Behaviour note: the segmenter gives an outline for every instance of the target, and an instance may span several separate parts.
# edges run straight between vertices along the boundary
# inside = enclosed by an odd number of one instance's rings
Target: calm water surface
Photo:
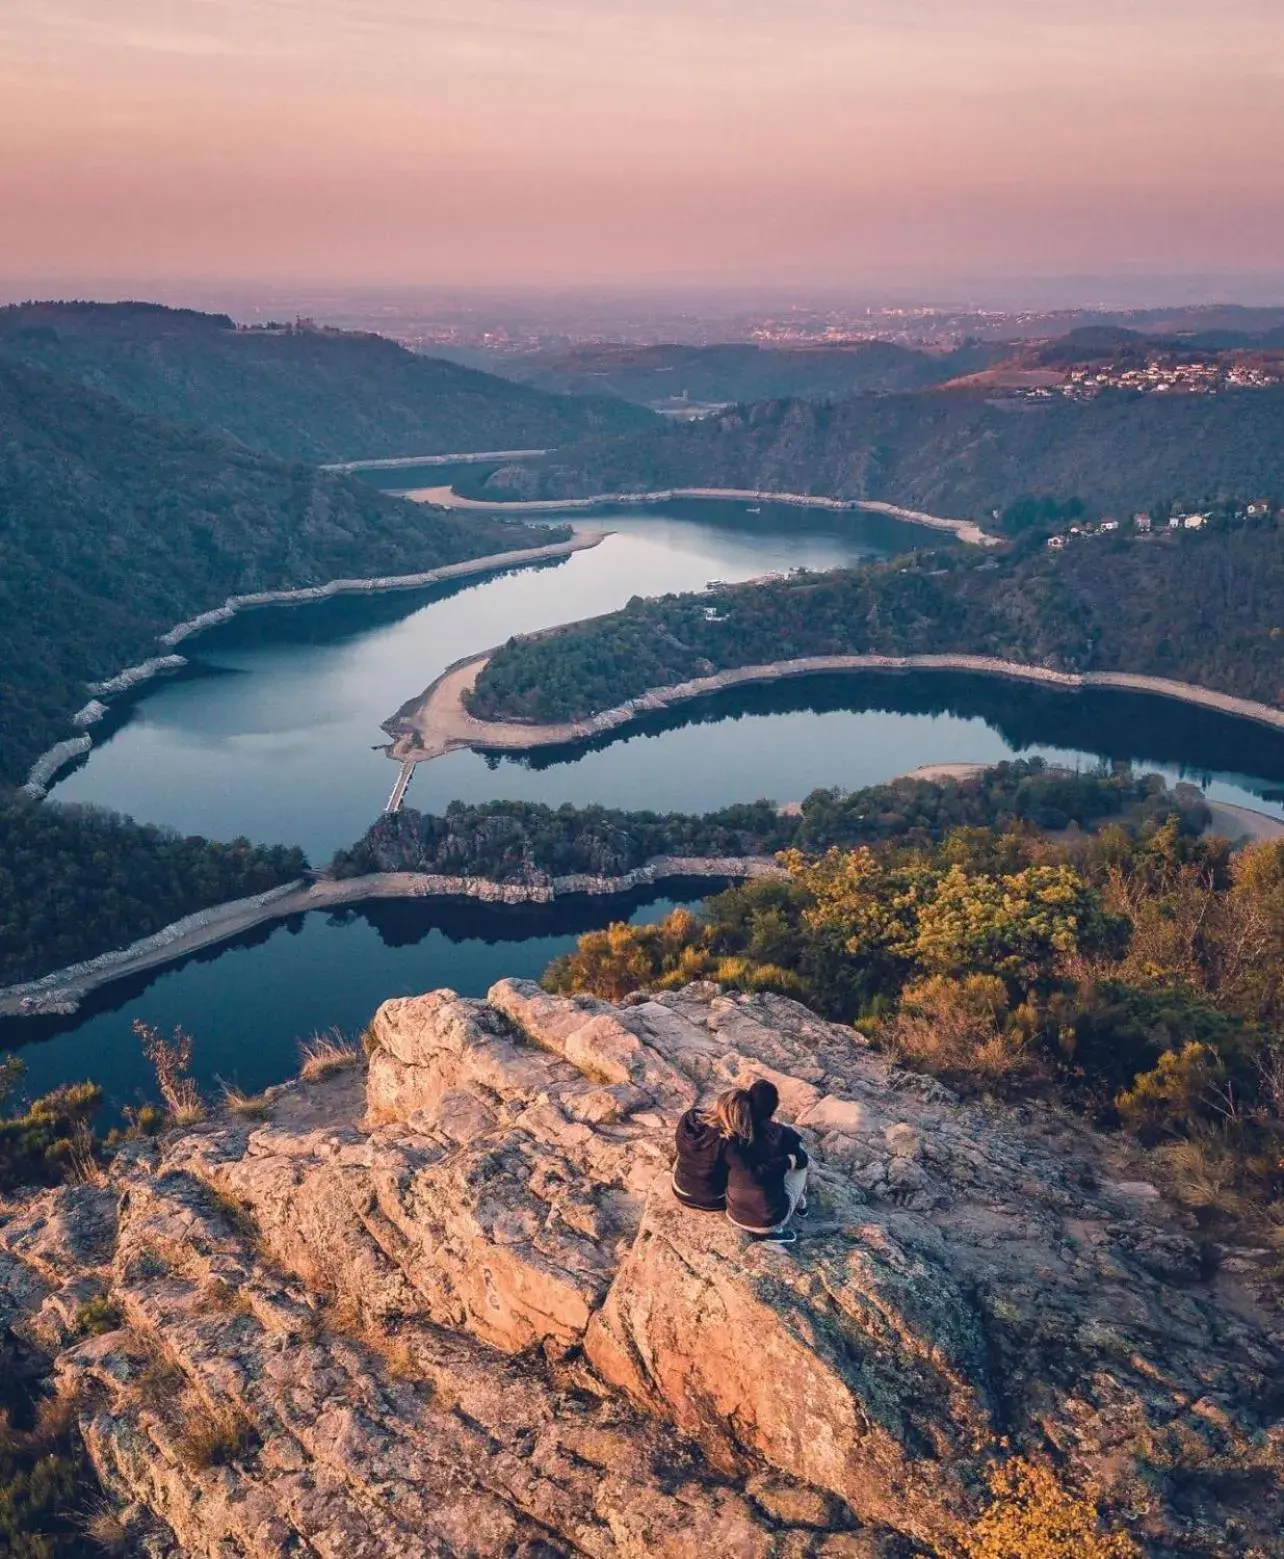
[[[189,832],[300,843],[316,862],[360,836],[380,811],[397,773],[380,748],[388,740],[380,724],[458,658],[502,642],[510,635],[617,609],[634,596],[702,588],[711,578],[740,579],[795,566],[827,568],[912,548],[929,533],[875,516],[857,516],[826,530],[796,509],[751,516],[752,532],[715,522],[725,505],[684,506],[694,517],[612,515],[602,520],[617,532],[599,547],[551,564],[497,576],[451,590],[339,599],[321,605],[253,612],[188,644],[192,674],[156,685],[132,708],[129,719],[53,792],[58,800],[93,802]],[[416,801],[426,807],[430,796],[486,798],[512,791],[493,788],[482,762],[452,766],[446,792],[433,779],[416,792]],[[633,805],[640,791],[625,787],[610,798]],[[570,788],[556,799],[587,799],[590,792]]]
[[[251,614],[189,643],[190,673],[151,688],[102,733],[88,761],[55,789],[56,799],[94,802],[191,832],[299,842],[316,863],[359,836],[380,810],[396,774],[379,724],[456,659],[519,633],[614,609],[636,594],[653,595],[800,565],[824,569],[941,540],[878,516],[822,517],[783,506],[754,515],[719,504],[684,504],[669,511],[604,516],[617,534],[591,552],[452,589],[362,597]],[[497,761],[461,752],[417,769],[409,804],[438,812],[452,799],[512,798],[698,811],[760,796],[793,801],[821,785],[856,789],[934,761],[991,762],[1033,752],[1070,765],[1124,758],[1202,783],[1217,798],[1284,814],[1284,736],[1169,701],[1130,694],[1067,695],[993,679],[938,674],[868,675],[740,690],[583,748]],[[200,1073],[256,1089],[293,1071],[299,1038],[331,1025],[358,1032],[381,999],[445,985],[476,995],[501,975],[536,975],[584,929],[627,914],[654,919],[668,904],[636,901],[506,913],[465,906],[381,905],[279,925],[150,977],[106,988],[72,1020],[25,1020],[0,1027],[0,1043],[23,1046],[32,1092],[73,1077],[95,1076],[118,1103],[139,1095],[148,1081],[129,1028],[134,1017],[195,1032]]]

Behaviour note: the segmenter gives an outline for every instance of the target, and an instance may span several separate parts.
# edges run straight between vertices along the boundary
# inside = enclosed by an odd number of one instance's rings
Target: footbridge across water
[[[398,812],[402,807],[409,784],[413,774],[415,765],[412,761],[408,760],[403,762],[397,778],[395,782],[384,810],[386,815]]]

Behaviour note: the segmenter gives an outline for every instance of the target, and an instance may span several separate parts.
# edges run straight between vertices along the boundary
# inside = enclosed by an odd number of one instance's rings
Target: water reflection
[[[608,901],[580,898],[545,907],[507,907],[443,901],[385,901],[329,914],[318,912],[257,928],[227,943],[95,992],[75,1015],[0,1021],[0,1047],[19,1047],[28,1071],[23,1087],[33,1096],[70,1079],[91,1077],[105,1087],[111,1110],[154,1093],[152,1079],[130,1025],[136,1017],[167,1030],[179,1023],[195,1036],[194,1071],[205,1090],[216,1093],[219,1079],[254,1091],[297,1071],[298,1041],[333,1027],[358,1035],[382,1000],[445,986],[478,997],[502,977],[538,978],[550,960],[572,947],[578,934],[613,919],[651,920],[668,912],[683,892],[694,900],[717,885],[702,883],[643,890]]]
[[[1260,798],[1278,799],[1278,783],[1284,780],[1284,732],[1199,706],[1144,693],[1110,690],[1062,690],[965,672],[870,672],[817,676],[720,692],[696,703],[646,715],[624,731],[607,733],[581,744],[544,748],[522,756],[486,754],[494,770],[516,763],[538,772],[583,761],[590,753],[665,733],[744,720],[766,720],[765,743],[773,741],[774,717],[796,714],[880,714],[924,717],[942,721],[981,721],[1013,754],[1057,748],[1089,764],[1103,760],[1162,766],[1206,785],[1216,778],[1251,789]],[[937,761],[961,760],[967,754],[941,750]]]

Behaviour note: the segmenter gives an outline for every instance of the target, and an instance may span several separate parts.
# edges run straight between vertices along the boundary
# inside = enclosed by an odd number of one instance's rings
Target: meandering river
[[[794,567],[826,568],[940,542],[940,537],[879,516],[814,514],[794,508],[685,503],[664,510],[594,517],[617,532],[599,547],[562,561],[454,587],[253,612],[184,644],[192,668],[115,711],[87,761],[54,789],[54,799],[101,804],[190,832],[299,842],[318,863],[360,835],[381,809],[397,771],[384,755],[381,722],[454,660],[520,633],[616,608],[630,599]],[[701,811],[738,799],[799,800],[818,785],[858,788],[935,761],[991,761],[1034,752],[1071,765],[1125,758],[1200,781],[1219,799],[1284,814],[1284,735],[1153,697],[1112,693],[1070,695],[978,677],[874,674],[742,690],[649,720],[589,749],[546,750],[524,761],[489,761],[463,751],[417,769],[407,804],[439,811],[452,799],[510,798]],[[629,905],[588,903],[541,911],[487,910],[476,906],[387,904],[276,925],[151,976],[105,988],[73,1018],[16,1020],[0,1026],[0,1045],[22,1046],[32,1093],[82,1075],[99,1079],[116,1105],[141,1094],[148,1081],[129,1022],[181,1023],[196,1035],[199,1074],[256,1089],[293,1071],[299,1038],[331,1025],[357,1032],[381,999],[445,984],[476,994],[501,975],[535,975],[583,929],[631,913],[648,919],[668,905],[636,897]]]

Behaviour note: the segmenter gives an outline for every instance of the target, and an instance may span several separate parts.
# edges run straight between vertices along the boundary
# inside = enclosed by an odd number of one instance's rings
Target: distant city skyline
[[[850,297],[999,301],[1005,281],[1044,306],[1104,300],[1111,285],[1144,302],[1191,301],[1203,276],[1209,295],[1245,301],[1284,301],[1284,6],[1273,0],[731,0],[117,0],[7,0],[0,21],[0,282],[51,292],[130,279],[197,289],[271,282],[349,286],[839,289]]]

